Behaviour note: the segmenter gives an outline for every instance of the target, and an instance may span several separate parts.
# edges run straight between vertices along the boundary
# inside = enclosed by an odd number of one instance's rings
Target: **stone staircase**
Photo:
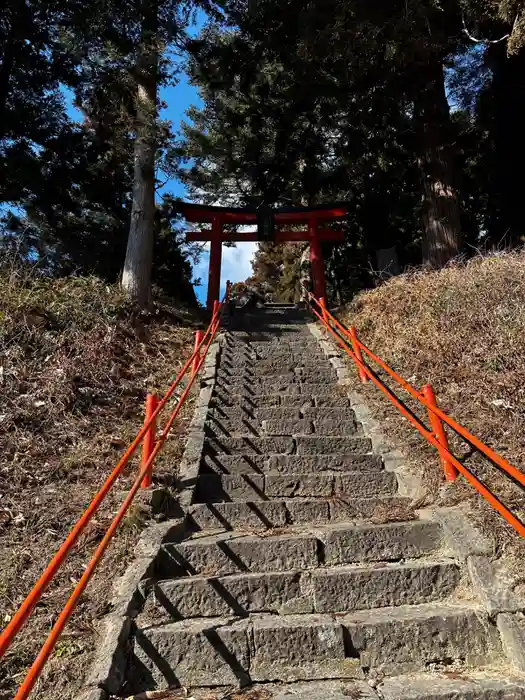
[[[399,497],[396,473],[384,470],[381,456],[373,453],[331,366],[308,327],[308,316],[294,308],[277,307],[235,317],[222,342],[220,358],[205,424],[205,438],[198,479],[187,517],[191,530],[185,539],[164,544],[141,612],[136,619],[130,687],[134,690],[180,686],[191,688],[193,698],[251,698],[261,700],[338,700],[380,698],[387,700],[515,700],[525,697],[525,682],[507,669],[496,624],[471,593],[461,566],[445,547],[442,526],[436,519],[418,519],[407,498]],[[230,688],[247,688],[238,695],[227,693]]]

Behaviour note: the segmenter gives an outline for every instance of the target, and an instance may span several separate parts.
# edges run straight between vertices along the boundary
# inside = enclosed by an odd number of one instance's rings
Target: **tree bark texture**
[[[440,60],[432,58],[425,68],[423,83],[415,101],[415,114],[419,129],[419,164],[423,181],[423,199],[422,218],[424,235],[423,246],[423,259],[425,263],[437,268],[444,266],[447,262],[459,254],[461,246],[461,228],[459,200],[455,182],[456,178],[453,150],[450,143],[451,123],[448,103],[446,97],[443,68]]]
[[[141,44],[137,66],[136,125],[136,136],[134,148],[134,172],[133,197],[130,228],[122,279],[122,287],[140,306],[146,306],[150,303],[151,289],[151,272],[153,257],[155,202],[155,176],[157,93],[158,54],[157,35],[157,3],[145,0],[144,6]]]

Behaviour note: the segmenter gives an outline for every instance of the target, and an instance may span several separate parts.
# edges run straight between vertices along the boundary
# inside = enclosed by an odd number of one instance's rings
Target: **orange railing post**
[[[326,325],[328,324],[328,320],[327,311],[326,301],[324,297],[320,297],[319,301],[319,305],[321,309],[323,321]]]
[[[156,420],[153,420],[150,425],[144,437],[142,448],[142,458],[141,462],[142,468],[146,465],[154,449],[156,440]],[[145,425],[147,425],[155,411],[158,405],[158,398],[156,394],[152,393],[147,395],[146,402],[145,421]],[[146,473],[141,484],[142,488],[147,488],[151,486],[152,482],[152,464]]]
[[[428,413],[432,431],[440,444],[449,451],[448,440],[444,428],[443,423],[440,418],[428,409]],[[441,459],[446,481],[455,481],[458,475],[457,470],[453,464],[441,455]],[[434,392],[432,386],[428,384],[422,387],[422,392],[429,405],[437,408],[437,404]]]
[[[213,303],[213,314],[212,319],[216,320],[215,321],[213,328],[214,333],[219,326],[220,324],[220,313],[221,303],[217,300],[216,299]]]
[[[358,368],[359,377],[362,383],[366,383],[368,381],[368,377],[362,365],[364,364],[363,358],[357,337],[357,333],[356,328],[352,326],[349,330],[349,334],[352,346],[353,351],[357,359],[356,364]]]
[[[194,349],[195,355],[192,366],[191,374],[192,378],[196,373],[198,371],[200,359],[200,354],[199,347],[203,338],[203,334],[201,330],[195,332],[195,342]]]

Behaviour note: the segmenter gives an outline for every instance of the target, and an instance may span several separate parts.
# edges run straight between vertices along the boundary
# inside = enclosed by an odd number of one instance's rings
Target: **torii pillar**
[[[208,283],[207,304],[208,310],[213,310],[213,305],[215,300],[219,300],[220,290],[221,265],[222,261],[222,232],[223,226],[221,218],[215,215],[212,219],[212,230],[210,240],[210,255]]]
[[[310,258],[314,297],[326,299],[326,282],[324,266],[324,262],[321,245],[318,233],[318,221],[316,217],[310,217],[308,221],[308,237],[310,245]]]

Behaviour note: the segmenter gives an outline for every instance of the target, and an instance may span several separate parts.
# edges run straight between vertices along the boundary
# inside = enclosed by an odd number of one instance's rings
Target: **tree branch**
[[[511,34],[509,32],[502,37],[496,40],[483,39],[479,39],[475,37],[471,34],[467,28],[464,16],[462,18],[463,29],[463,33],[472,41],[476,43],[480,43],[488,45],[495,44],[502,42],[509,38]]]

